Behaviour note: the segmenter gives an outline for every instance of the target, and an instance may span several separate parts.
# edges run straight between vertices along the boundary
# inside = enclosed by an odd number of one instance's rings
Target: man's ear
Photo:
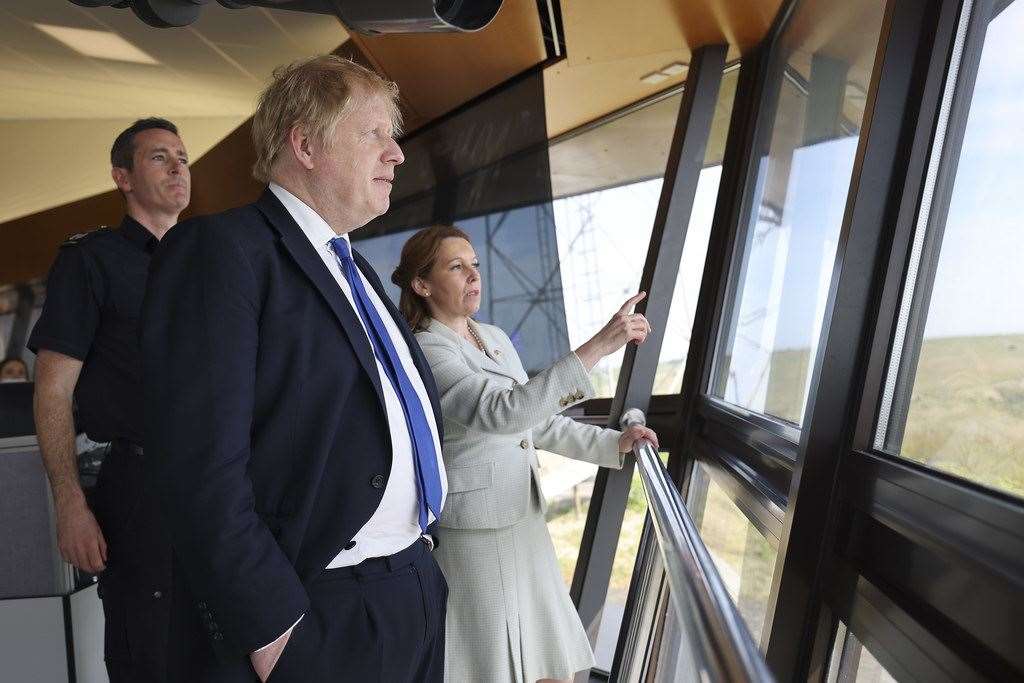
[[[313,153],[314,143],[307,133],[305,129],[299,126],[293,126],[289,132],[289,143],[291,151],[296,160],[307,170],[311,170],[314,168],[313,159]]]
[[[117,187],[122,193],[127,193],[131,191],[130,173],[127,169],[119,167],[112,167],[111,172],[111,176]]]

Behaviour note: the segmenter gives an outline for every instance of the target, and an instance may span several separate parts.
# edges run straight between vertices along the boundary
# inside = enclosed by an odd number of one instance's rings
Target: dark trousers
[[[163,683],[166,679],[168,642],[171,635],[172,570],[170,545],[160,520],[159,511],[146,485],[143,456],[124,443],[116,442],[105,458],[90,500],[108,546],[108,561],[99,581],[99,593],[103,603],[105,619],[105,660],[111,683]]]
[[[424,543],[419,541],[390,557],[369,559],[354,567],[326,570],[308,586],[311,608],[297,624],[267,683],[442,683],[444,671],[445,623],[448,589],[443,574]],[[246,656],[233,663],[217,659],[196,616],[191,618],[193,643],[179,660],[184,670],[172,673],[171,681],[213,683],[252,683],[258,680]]]
[[[412,547],[389,558],[368,560],[356,567],[327,570],[310,586],[311,610],[297,625],[270,678],[270,683],[329,682],[351,681],[393,683],[440,683],[443,679],[447,584],[437,564],[423,543],[417,541]]]

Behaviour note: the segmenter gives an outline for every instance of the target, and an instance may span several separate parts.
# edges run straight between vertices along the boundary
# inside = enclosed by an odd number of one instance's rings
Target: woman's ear
[[[411,284],[414,292],[418,295],[425,298],[430,296],[430,291],[423,279],[420,277],[416,277],[412,279]]]

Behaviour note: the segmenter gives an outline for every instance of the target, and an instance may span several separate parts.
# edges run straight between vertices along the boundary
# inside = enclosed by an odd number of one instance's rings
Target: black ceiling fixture
[[[503,0],[225,0],[216,0],[222,6],[231,9],[241,9],[256,6],[336,16],[350,30],[369,35],[395,33],[456,32],[477,31],[490,23],[501,7]],[[74,4],[86,7],[112,7],[132,10],[146,24],[160,28],[187,26],[197,20],[203,5],[210,4],[215,0],[70,0]]]

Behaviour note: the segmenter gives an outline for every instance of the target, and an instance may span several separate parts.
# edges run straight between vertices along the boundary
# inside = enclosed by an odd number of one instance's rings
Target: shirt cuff
[[[279,636],[269,643],[253,651],[253,654],[260,652],[279,640],[283,636],[291,633],[304,616],[304,612],[292,626]]]

